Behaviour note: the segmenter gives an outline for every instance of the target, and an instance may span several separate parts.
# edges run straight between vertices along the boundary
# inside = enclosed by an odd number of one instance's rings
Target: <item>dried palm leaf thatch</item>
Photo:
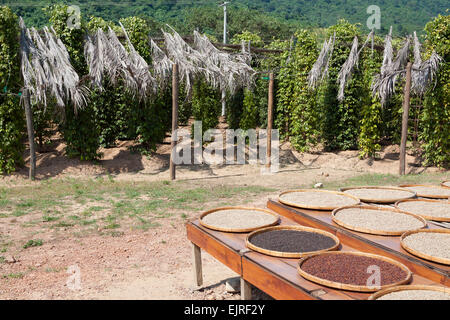
[[[103,79],[105,74],[113,84],[117,84],[118,80],[124,81],[125,86],[141,100],[153,94],[157,87],[157,83],[150,73],[149,67],[145,60],[141,57],[132,44],[124,27],[120,25],[125,36],[127,43],[128,51],[118,38],[114,31],[110,27],[107,35],[99,28],[94,36],[88,36],[86,40],[84,53],[89,66],[89,74],[93,84],[103,90]]]
[[[420,51],[421,49],[421,45],[417,36],[417,34],[414,30],[414,37],[413,35],[414,43],[414,62],[413,66],[418,68],[422,63],[421,53]]]
[[[412,37],[408,36],[403,46],[399,51],[397,54],[396,58],[393,63],[393,69],[394,71],[398,71],[405,68],[406,65],[408,61],[410,45],[411,43],[411,38]]]
[[[219,86],[220,71],[217,67],[212,70],[208,68],[204,56],[199,52],[188,45],[176,31],[171,28],[173,32],[173,34],[163,31],[163,35],[165,40],[165,44],[169,59],[178,65],[180,77],[180,81],[184,82],[186,90],[187,96],[190,96],[193,80],[198,76],[203,75],[208,83],[217,89]]]
[[[20,36],[21,64],[21,69],[24,81],[24,88],[29,91],[31,102],[35,104],[47,105],[49,94],[54,97],[58,106],[63,108],[69,100],[76,110],[85,106],[87,102],[88,88],[80,84],[80,79],[70,62],[69,55],[67,50],[52,28],[44,27],[42,38],[36,29],[27,29],[22,18],[20,18],[21,38]]]
[[[383,64],[381,70],[381,74],[376,75],[372,83],[372,95],[380,97],[381,105],[384,106],[391,96],[395,94],[395,86],[398,79],[406,75],[406,71],[404,68],[408,60],[409,50],[411,40],[409,36],[407,38],[404,45],[399,51],[394,61],[392,59],[393,54],[391,40],[391,33],[386,38],[385,50],[384,55]]]
[[[135,91],[140,97],[142,99],[152,93],[156,93],[157,84],[156,79],[151,75],[149,66],[143,57],[136,51],[129,38],[128,34],[125,29],[123,25],[119,22],[126,39],[129,52],[128,56],[131,63],[131,69],[134,76],[133,79],[137,86],[137,90]]]
[[[373,52],[374,40],[374,29],[368,35],[364,43],[359,50],[357,50],[358,46],[358,39],[355,35],[355,37],[352,48],[350,54],[348,58],[344,64],[338,76],[338,81],[340,84],[340,88],[338,98],[341,102],[344,98],[344,90],[346,85],[351,78],[351,76],[353,73],[355,66],[357,67],[359,62],[359,57],[363,49],[368,45],[369,41],[371,41],[372,47]]]
[[[313,66],[309,74],[308,81],[310,88],[317,88],[321,81],[327,77],[329,64],[331,59],[334,47],[335,39],[335,33],[329,40],[325,40],[321,51],[317,60]]]
[[[160,49],[156,43],[151,39],[150,43],[152,55],[152,63],[153,71],[161,87],[166,87],[169,81],[170,76],[172,71],[173,62],[169,59],[162,49]]]
[[[399,77],[405,76],[406,72],[404,68],[408,60],[409,48],[411,45],[411,38],[409,35],[403,47],[400,49],[394,62],[383,63],[382,71],[380,75],[376,75],[372,84],[372,93],[379,96],[383,107],[386,102],[395,92],[395,85]],[[414,43],[414,63],[412,67],[411,78],[412,78],[411,91],[417,95],[423,96],[435,77],[443,60],[436,52],[433,52],[430,58],[426,61],[422,61],[420,50],[421,46],[415,31],[414,33],[413,41]],[[387,42],[385,49],[385,58],[386,56],[386,52],[391,50]]]
[[[194,34],[194,43],[196,48],[205,58],[206,67],[214,72],[218,69],[219,73],[214,73],[219,76],[219,85],[222,90],[228,90],[231,94],[235,92],[237,88],[244,87],[251,87],[253,83],[256,72],[245,61],[249,60],[246,54],[238,54],[232,55],[221,51],[216,48],[205,35],[201,35],[195,31]]]
[[[435,77],[441,65],[445,60],[434,51],[433,52],[430,58],[419,65],[413,65],[412,74],[412,83],[411,90],[419,96],[423,96]]]
[[[344,97],[344,92],[346,83],[350,80],[354,67],[358,64],[359,60],[358,43],[358,38],[359,37],[355,36],[351,50],[349,56],[343,65],[338,75],[337,81],[339,84],[338,100],[343,102],[345,95]]]
[[[392,27],[391,25],[389,34],[385,36],[385,44],[383,56],[383,62],[381,68],[381,75],[382,77],[386,75],[389,71],[392,71],[393,54],[392,37]]]
[[[371,38],[373,39],[374,35],[374,31],[371,31],[362,47],[358,51],[358,38],[359,37],[355,36],[351,50],[349,56],[342,67],[339,73],[337,81],[339,84],[338,100],[343,101],[345,96],[344,93],[346,85],[351,78],[354,71],[355,67],[357,67],[359,62],[359,57],[362,51],[368,44]]]

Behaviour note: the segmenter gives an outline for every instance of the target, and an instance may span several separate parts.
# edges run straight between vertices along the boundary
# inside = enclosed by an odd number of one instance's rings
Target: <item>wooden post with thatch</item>
[[[174,62],[172,69],[172,129],[171,144],[170,167],[170,180],[176,180],[176,166],[173,161],[176,150],[177,138],[177,134],[176,132],[178,128],[178,96],[179,92],[178,85],[178,65]]]
[[[274,74],[270,72],[269,77],[268,102],[268,109],[267,130],[267,145],[266,156],[267,160],[266,163],[266,167],[269,168],[271,167],[271,141],[272,135],[271,137],[272,129],[273,117],[274,87]]]
[[[404,93],[403,111],[402,124],[402,132],[400,150],[400,160],[399,175],[405,175],[406,167],[406,148],[408,132],[408,125],[410,104],[411,82],[412,63],[408,62],[406,70],[406,83]]]
[[[28,137],[30,150],[30,161],[29,176],[30,180],[35,180],[36,158],[34,138],[34,133],[33,116],[31,108],[30,97],[28,90],[24,88],[23,93],[23,97],[27,128]]]

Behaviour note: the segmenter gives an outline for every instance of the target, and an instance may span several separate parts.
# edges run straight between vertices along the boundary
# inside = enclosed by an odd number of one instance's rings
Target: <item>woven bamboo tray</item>
[[[376,300],[387,294],[395,292],[411,290],[426,290],[431,291],[442,292],[448,294],[450,294],[450,289],[445,287],[426,285],[404,285],[400,286],[390,287],[379,291],[371,295],[368,299],[369,300]]]
[[[401,209],[399,206],[400,203],[409,202],[428,202],[433,203],[431,202],[437,203],[441,203],[444,205],[448,205],[450,210],[450,202],[442,201],[442,200],[422,199],[408,199],[406,200],[402,200],[395,203],[395,207],[399,210],[406,212],[407,212],[405,209]],[[428,215],[425,213],[421,214],[409,212],[410,214],[414,214],[420,216],[428,220],[444,222],[450,222],[450,217],[446,218],[447,217],[439,217]]]
[[[261,253],[271,256],[286,258],[300,258],[308,255],[320,253],[335,250],[340,246],[340,240],[336,236],[326,231],[318,229],[301,226],[274,226],[254,231],[247,236],[246,241],[246,246],[250,249],[255,251]],[[321,250],[316,251],[304,252],[283,252],[270,250],[259,247],[251,243],[251,239],[254,235],[275,230],[294,230],[310,232],[324,235],[331,238],[335,241],[335,245],[329,248]]]
[[[285,200],[281,199],[282,195],[295,192],[314,192],[321,193],[324,197],[328,194],[335,194],[343,196],[349,198],[353,200],[355,205],[360,203],[360,200],[356,197],[340,192],[333,191],[327,190],[305,189],[300,189],[296,190],[288,190],[283,192],[279,194],[278,201],[289,206],[314,210],[318,210],[331,211],[341,206],[319,206],[306,203],[303,204],[298,202],[292,202]]]
[[[412,254],[423,259],[446,265],[450,265],[450,259],[441,258],[432,256],[421,252],[409,247],[405,244],[404,239],[408,236],[412,234],[419,233],[441,233],[450,234],[450,230],[442,229],[427,229],[425,230],[418,230],[410,231],[406,232],[401,236],[400,241],[402,248]]]
[[[446,181],[443,181],[441,184],[442,187],[446,188],[450,188],[450,180]]]
[[[438,193],[425,194],[421,192],[418,192],[416,191],[418,197],[428,198],[437,199],[449,199],[450,197],[450,195],[448,194],[436,194]],[[445,191],[449,190],[447,189],[449,188],[442,188],[441,186],[435,185],[426,185],[415,184],[411,185],[401,185],[400,187],[406,188],[409,187],[424,187],[437,188],[441,188]]]
[[[234,206],[236,207],[226,207],[216,208],[205,212],[200,215],[199,221],[201,225],[209,229],[223,232],[238,233],[244,233],[251,232],[258,229],[276,225],[279,223],[280,219],[278,215],[268,210],[258,208],[246,207]],[[203,221],[204,217],[210,214],[222,210],[243,210],[260,211],[260,212],[272,215],[274,217],[274,221],[272,223],[266,224],[251,228],[229,228],[209,225]]]
[[[301,276],[310,281],[329,287],[345,290],[361,292],[374,292],[385,289],[391,287],[409,283],[412,277],[411,271],[404,265],[392,259],[382,256],[373,254],[358,252],[343,252],[340,251],[336,252],[327,252],[318,254],[310,255],[301,259],[298,266],[298,271]],[[373,287],[357,285],[346,284],[332,281],[320,278],[312,275],[306,272],[301,268],[304,262],[313,257],[319,255],[324,255],[327,254],[349,254],[368,257],[377,259],[393,264],[397,266],[406,272],[406,277],[402,280],[391,284],[378,287]]]
[[[362,202],[371,203],[388,204],[397,202],[397,201],[416,197],[416,193],[415,192],[408,189],[397,187],[385,186],[381,187],[377,186],[364,186],[362,187],[352,187],[340,188],[340,191],[344,192],[349,190],[360,189],[367,189],[388,190],[393,190],[404,191],[410,193],[410,196],[401,198],[379,199],[374,199],[366,197],[363,197],[359,196],[359,197]]]
[[[417,215],[403,211],[393,208],[366,205],[364,206],[349,206],[343,207],[333,210],[331,217],[333,222],[347,229],[355,231],[364,233],[377,235],[396,236],[402,235],[406,231],[396,231],[378,230],[374,230],[361,227],[354,226],[341,221],[336,217],[336,213],[344,209],[352,208],[365,209],[394,212],[412,216],[417,219],[421,221],[423,225],[422,228],[426,227],[427,223],[425,219]]]

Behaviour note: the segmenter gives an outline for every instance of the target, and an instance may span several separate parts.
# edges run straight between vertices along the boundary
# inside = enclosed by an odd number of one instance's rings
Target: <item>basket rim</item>
[[[285,225],[283,226],[274,226],[268,227],[261,229],[256,230],[247,235],[246,240],[246,246],[252,250],[257,252],[271,256],[285,258],[300,258],[309,255],[324,252],[330,251],[337,250],[340,245],[340,241],[338,237],[331,233],[327,231],[319,229],[304,226],[300,225]],[[261,233],[268,232],[274,230],[295,230],[321,234],[333,239],[335,243],[332,247],[314,251],[302,252],[284,252],[262,248],[255,245],[251,242],[251,238],[256,235]]]
[[[440,185],[420,184],[404,184],[399,186],[404,188],[415,187],[423,187],[436,188],[445,190],[449,189]],[[449,199],[450,197],[450,195],[428,194],[418,193],[416,192],[418,197],[428,198],[435,199]]]
[[[368,234],[378,235],[393,236],[400,236],[406,232],[405,230],[393,231],[382,230],[378,230],[355,226],[342,221],[337,218],[336,215],[339,211],[346,209],[356,208],[365,210],[388,211],[394,212],[411,216],[422,222],[423,226],[417,229],[412,230],[420,230],[427,227],[427,223],[425,219],[418,215],[404,211],[394,208],[381,207],[377,206],[365,205],[367,206],[347,206],[338,208],[334,210],[331,215],[332,221],[338,225],[350,230]]]
[[[443,199],[429,199],[422,198],[418,199],[407,199],[401,200],[395,203],[395,207],[399,210],[411,213],[422,217],[428,220],[442,222],[450,222],[450,217],[446,218],[447,217],[439,217],[422,214],[413,213],[399,207],[400,202],[401,203],[408,202],[426,202],[441,203],[445,205],[449,205],[450,207],[450,202],[443,201]]]
[[[383,256],[375,254],[361,252],[349,251],[330,251],[322,253],[310,255],[300,259],[297,268],[298,273],[307,280],[330,287],[339,289],[344,290],[362,292],[375,292],[387,288],[404,284],[409,283],[412,277],[412,273],[410,269],[405,265],[393,259]],[[328,280],[314,276],[301,269],[301,267],[305,261],[314,257],[321,255],[329,255],[332,254],[340,254],[342,255],[347,254],[368,257],[381,260],[395,265],[407,273],[405,279],[389,284],[378,287],[373,287],[340,283],[334,281]]]
[[[209,210],[202,213],[199,218],[199,222],[202,226],[212,230],[224,232],[235,233],[244,233],[251,232],[258,229],[262,228],[276,225],[280,223],[280,216],[274,212],[273,212],[268,209],[254,207],[234,206],[229,206],[225,207],[220,207]],[[224,211],[227,210],[244,210],[259,211],[271,215],[275,218],[274,222],[250,228],[228,228],[216,226],[211,225],[204,222],[203,218],[208,215],[218,211]]]
[[[359,197],[362,202],[370,203],[389,204],[394,203],[400,200],[407,199],[409,199],[417,197],[417,193],[415,191],[400,187],[396,186],[358,186],[356,187],[346,187],[340,188],[340,191],[345,193],[345,192],[350,190],[365,189],[391,190],[403,191],[412,194],[411,196],[407,197],[400,198],[380,199],[365,198]]]
[[[450,259],[433,256],[430,255],[419,251],[406,245],[404,241],[405,238],[413,234],[420,233],[442,233],[449,234],[450,236],[450,229],[424,229],[422,230],[413,230],[405,232],[400,238],[400,242],[401,246],[403,249],[411,254],[423,259],[438,263],[445,265],[450,265]]]
[[[401,286],[396,286],[384,289],[381,290],[371,295],[368,299],[369,300],[376,300],[381,297],[387,294],[400,291],[421,290],[432,291],[443,292],[450,295],[450,288],[441,286],[433,285],[399,285]]]
[[[293,190],[288,190],[281,192],[278,196],[278,201],[283,204],[294,207],[315,210],[330,211],[335,209],[340,206],[323,206],[307,205],[299,203],[295,203],[290,201],[288,201],[281,199],[282,196],[289,193],[311,192],[335,194],[350,198],[355,201],[355,205],[362,203],[359,198],[352,195],[346,194],[342,192],[330,190],[305,189],[291,189]]]

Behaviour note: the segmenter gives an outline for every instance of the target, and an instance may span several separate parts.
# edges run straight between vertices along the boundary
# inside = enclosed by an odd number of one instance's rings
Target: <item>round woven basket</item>
[[[450,295],[450,288],[442,287],[438,286],[422,285],[404,285],[400,286],[397,286],[388,288],[378,291],[370,296],[367,300],[376,300],[387,294],[395,292],[411,290],[423,290],[441,292],[445,293]]]
[[[441,184],[442,187],[446,188],[450,188],[450,180],[446,181],[443,181]]]
[[[418,197],[428,198],[437,199],[448,199],[450,198],[450,194],[446,193],[447,192],[449,188],[445,188],[440,186],[434,185],[427,185],[414,184],[410,185],[401,185],[400,187],[406,188],[421,187],[428,188],[426,187],[433,188],[438,188],[436,189],[442,188],[442,189],[444,193],[443,194],[435,193],[430,193],[424,194],[426,193],[416,191]]]
[[[426,229],[424,230],[418,230],[410,231],[406,232],[401,236],[400,241],[402,248],[408,252],[418,257],[441,264],[450,265],[450,259],[443,258],[432,256],[428,254],[419,251],[406,245],[404,241],[405,238],[413,234],[418,233],[441,233],[450,234],[450,230],[446,229]]]
[[[425,212],[420,214],[416,213],[408,212],[407,210],[399,208],[399,204],[407,202],[424,202],[437,203],[441,203],[450,207],[450,203],[445,201],[433,199],[408,199],[406,200],[402,200],[395,203],[395,207],[399,210],[413,214],[423,217],[425,219],[435,221],[446,222],[450,222],[450,217],[438,217],[430,215]]]
[[[234,206],[236,207],[226,207],[216,208],[205,212],[200,215],[200,224],[206,228],[214,230],[223,232],[238,233],[245,233],[253,231],[258,229],[276,225],[279,223],[280,219],[278,215],[268,210],[258,208],[246,207]],[[273,222],[266,224],[261,225],[251,228],[229,228],[217,226],[214,226],[204,222],[203,218],[208,215],[215,212],[224,210],[244,210],[259,211],[262,213],[268,214],[274,217]]]
[[[424,228],[428,225],[425,219],[417,215],[403,211],[393,208],[365,205],[367,206],[351,206],[343,207],[333,210],[332,215],[332,221],[337,224],[347,229],[363,233],[378,235],[397,236],[401,235],[405,232],[404,230],[400,231],[376,230],[355,226],[344,222],[338,219],[336,215],[339,211],[350,208],[366,209],[373,210],[394,212],[411,216],[422,222],[422,227],[420,228]]]
[[[330,211],[340,207],[340,205],[332,206],[319,206],[311,204],[298,202],[294,202],[282,199],[282,196],[285,194],[297,192],[299,193],[304,192],[315,192],[326,198],[327,194],[333,194],[342,196],[353,200],[355,205],[360,203],[360,199],[351,195],[346,194],[342,192],[339,192],[327,190],[305,189],[300,189],[296,190],[288,190],[283,192],[279,194],[278,201],[289,206],[307,209],[316,210]]]
[[[246,246],[252,250],[261,253],[271,256],[286,258],[300,258],[309,255],[329,251],[335,250],[339,247],[340,243],[339,239],[334,235],[326,231],[318,229],[301,226],[275,226],[257,230],[249,234],[246,239]],[[329,248],[321,250],[306,252],[284,252],[271,250],[259,247],[251,243],[251,238],[258,234],[275,230],[292,230],[303,231],[320,234],[331,238],[335,241],[335,245]]]
[[[413,191],[404,188],[387,186],[363,186],[361,187],[350,187],[342,188],[339,190],[345,193],[346,193],[346,191],[358,189],[365,189],[386,190],[392,190],[403,191],[409,193],[409,197],[396,198],[380,199],[376,199],[368,197],[364,197],[360,196],[359,197],[362,202],[371,203],[389,204],[394,203],[400,200],[414,198],[416,197],[416,193]]]
[[[298,266],[298,271],[301,276],[310,281],[329,287],[344,290],[354,291],[361,292],[375,292],[387,288],[400,285],[409,283],[412,277],[411,271],[404,265],[392,259],[382,256],[373,254],[358,252],[342,252],[328,252],[310,255],[301,259]],[[402,280],[386,285],[379,287],[375,287],[356,285],[341,283],[328,280],[317,277],[308,273],[301,268],[304,262],[313,257],[320,255],[329,255],[332,254],[350,254],[360,256],[368,257],[377,259],[393,264],[397,266],[406,272],[406,277]]]

